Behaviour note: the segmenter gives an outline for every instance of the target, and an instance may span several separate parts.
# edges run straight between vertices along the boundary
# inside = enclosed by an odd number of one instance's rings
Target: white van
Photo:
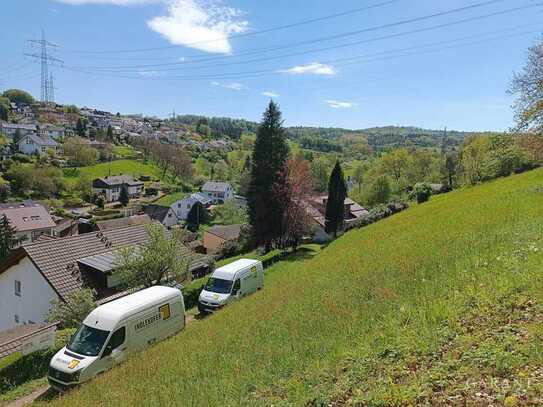
[[[204,313],[216,311],[225,305],[262,288],[264,281],[263,265],[259,260],[241,259],[236,261],[215,270],[212,274],[204,288],[200,294],[198,304],[199,311]]]
[[[155,342],[165,339],[183,329],[185,325],[185,308],[181,291],[172,287],[154,286],[97,307],[87,316],[78,330],[71,338],[68,344],[53,357],[49,365],[48,380],[52,387],[62,391],[88,380],[100,373],[123,361],[129,353],[143,349]]]

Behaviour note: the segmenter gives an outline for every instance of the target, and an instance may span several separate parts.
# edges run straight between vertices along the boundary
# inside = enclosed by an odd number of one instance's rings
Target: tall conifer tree
[[[13,247],[23,240],[16,237],[16,230],[10,223],[5,214],[0,219],[0,261],[5,260],[9,255]]]
[[[279,107],[271,100],[259,126],[252,156],[251,177],[248,194],[249,216],[252,227],[254,240],[257,245],[263,245],[266,251],[271,250],[273,242],[280,238],[283,233],[281,220],[287,204],[275,193],[274,185],[286,182],[282,170],[288,158],[289,150]]]
[[[342,169],[338,160],[336,163],[330,177],[328,189],[328,197],[326,205],[325,220],[325,229],[326,233],[332,233],[336,238],[338,231],[343,229],[344,224],[345,208],[344,202],[347,197],[347,188]]]

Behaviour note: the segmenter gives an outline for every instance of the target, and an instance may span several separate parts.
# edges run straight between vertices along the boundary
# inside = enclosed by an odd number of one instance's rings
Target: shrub
[[[416,200],[418,204],[425,202],[427,202],[432,194],[432,186],[427,183],[417,183],[413,188],[413,189],[410,194],[410,198]]]
[[[32,158],[31,157],[21,153],[17,153],[13,155],[11,159],[14,161],[16,161],[22,163],[28,163],[32,162]]]
[[[70,197],[65,200],[64,207],[68,208],[75,207],[80,207],[84,205],[84,201],[81,198],[77,197]]]
[[[182,289],[184,299],[185,309],[190,309],[197,306],[199,296],[209,278],[210,277],[206,277],[196,280],[195,280]]]
[[[91,289],[81,289],[69,295],[66,302],[56,299],[51,302],[52,308],[48,316],[48,320],[52,322],[56,321],[60,321],[63,327],[68,328],[78,327],[84,319],[96,306],[94,299],[96,292]]]

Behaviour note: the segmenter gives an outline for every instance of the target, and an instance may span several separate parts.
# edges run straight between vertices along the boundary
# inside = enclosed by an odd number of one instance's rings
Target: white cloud
[[[222,83],[215,81],[213,81],[209,83],[213,86],[223,87],[224,88],[237,91],[246,90],[248,89],[248,87],[241,83],[236,82],[228,83]]]
[[[319,62],[307,63],[309,64],[295,66],[284,70],[280,70],[279,72],[290,74],[302,74],[325,75],[335,75],[337,72],[334,66],[326,64],[318,63]]]
[[[264,91],[266,92],[262,92],[261,95],[266,96],[272,98],[279,98],[280,96],[280,95],[272,91]]]
[[[165,15],[154,17],[147,21],[148,27],[161,35],[174,45],[181,45],[201,50],[206,52],[228,54],[233,50],[228,37],[232,34],[245,32],[248,28],[248,22],[243,18],[244,14],[241,10],[223,5],[221,0],[54,0],[63,3],[73,5],[99,4],[103,5],[132,6],[162,3],[166,5],[167,11]]]
[[[228,54],[233,50],[227,36],[231,34],[242,33],[248,29],[248,22],[242,19],[243,14],[240,10],[222,5],[214,0],[166,0],[168,5],[168,15],[156,17],[147,22],[148,26],[176,45],[182,45],[212,53],[219,53]]]
[[[359,104],[353,102],[349,102],[332,100],[326,100],[324,101],[329,107],[337,109],[346,109],[355,107]]]

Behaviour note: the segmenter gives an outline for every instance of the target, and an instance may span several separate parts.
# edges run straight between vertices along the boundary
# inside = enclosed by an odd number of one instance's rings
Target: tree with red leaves
[[[285,209],[282,219],[282,227],[283,233],[279,240],[278,245],[284,249],[289,247],[296,251],[301,242],[303,237],[311,233],[311,218],[307,211],[307,202],[313,191],[312,180],[309,162],[300,156],[295,156],[287,161],[282,170],[282,176],[279,178],[286,180],[286,182],[274,184],[274,189],[275,193],[285,205]]]

